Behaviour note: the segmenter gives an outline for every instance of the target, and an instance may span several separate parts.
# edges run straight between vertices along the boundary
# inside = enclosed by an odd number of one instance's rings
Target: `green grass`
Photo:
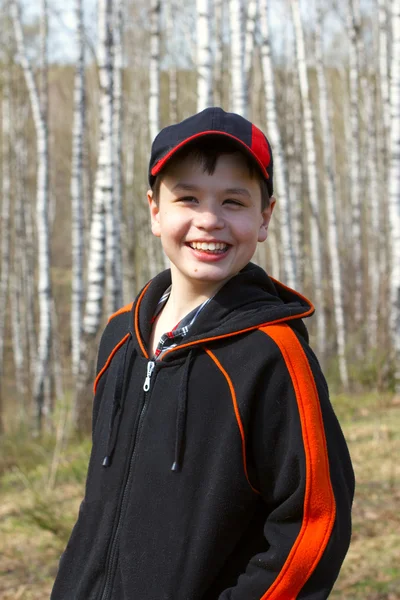
[[[377,398],[372,395],[354,399],[343,397],[334,398],[334,404],[343,427],[350,449],[356,476],[356,491],[353,512],[353,534],[350,549],[331,597],[347,600],[395,600],[400,598],[400,563],[399,559],[400,539],[400,406],[389,398],[384,396]]]
[[[25,431],[4,438],[0,443],[0,588],[1,600],[48,600],[59,558],[76,518],[83,491],[91,441],[71,441],[58,456],[56,438],[48,436],[40,440],[31,438]],[[356,475],[356,494],[353,513],[353,534],[352,543],[331,598],[345,600],[400,600],[400,562],[398,558],[400,546],[400,405],[387,396],[369,395],[353,397],[341,395],[332,399],[348,441]]]

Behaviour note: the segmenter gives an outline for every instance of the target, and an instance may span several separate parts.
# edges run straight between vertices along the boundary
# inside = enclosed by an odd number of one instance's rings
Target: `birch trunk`
[[[361,209],[360,178],[360,121],[359,117],[360,105],[360,70],[358,46],[359,26],[355,13],[354,0],[348,0],[348,15],[349,53],[350,99],[350,121],[351,129],[350,152],[350,173],[352,217],[352,249],[354,280],[354,313],[356,328],[360,323],[362,312],[362,287],[363,283],[362,268]]]
[[[287,40],[287,47],[286,51],[289,74],[286,91],[287,97],[287,112],[285,123],[286,154],[288,170],[289,201],[291,210],[293,238],[293,245],[296,267],[297,285],[304,285],[304,226],[303,219],[304,213],[302,189],[303,177],[303,145],[301,124],[302,118],[301,98],[299,89],[298,72],[292,62],[295,51],[292,40]]]
[[[99,127],[98,160],[94,190],[87,270],[87,289],[83,325],[83,332],[81,344],[81,359],[72,418],[73,423],[80,433],[90,430],[91,414],[91,405],[88,401],[91,396],[90,388],[92,379],[95,359],[95,340],[101,324],[105,286],[106,260],[106,219],[113,204],[112,199],[113,188],[112,183],[112,84],[111,71],[112,65],[110,48],[108,48],[111,22],[111,0],[101,0],[98,5],[99,27],[98,63],[100,84],[99,99],[99,108],[100,120]],[[108,220],[107,238],[113,234]],[[108,260],[110,260],[109,247],[107,247]]]
[[[13,348],[16,385],[19,396],[20,420],[22,424],[27,412],[26,402],[29,377],[29,355],[27,351],[28,347],[26,340],[30,336],[24,333],[25,327],[23,315],[28,313],[31,322],[35,321],[32,317],[33,313],[29,309],[28,270],[26,237],[24,211],[26,211],[24,204],[26,200],[24,186],[25,173],[21,168],[21,153],[22,131],[24,124],[24,120],[18,109],[13,117],[18,124],[12,131],[12,143],[15,150],[15,185],[14,208],[14,252],[13,271],[11,279],[10,300],[12,308],[11,317]],[[33,290],[29,290],[33,298]],[[31,273],[31,282],[33,287],[32,275]]]
[[[383,146],[384,156],[387,157],[389,145],[390,133],[391,107],[390,106],[390,87],[388,63],[388,29],[387,6],[387,0],[378,0],[379,20],[379,42],[378,46],[379,58],[379,74],[380,92],[382,105],[384,129],[383,142]]]
[[[97,175],[101,178],[103,200],[105,209],[106,229],[106,287],[107,311],[110,315],[122,306],[122,291],[121,260],[119,215],[116,207],[115,196],[113,120],[114,52],[113,25],[113,0],[101,0],[98,4],[99,40],[97,52],[100,90],[100,133],[98,167]]]
[[[113,92],[113,130],[114,174],[115,222],[115,271],[117,294],[116,301],[117,309],[123,305],[123,270],[121,229],[123,218],[123,184],[122,167],[123,163],[122,150],[123,102],[123,28],[124,6],[123,0],[115,0],[114,30],[114,69]]]
[[[250,93],[251,75],[255,42],[256,24],[259,19],[259,0],[249,0],[247,10],[244,57],[245,83],[245,87],[244,91],[245,95],[245,104],[250,107],[251,104]]]
[[[151,0],[150,9],[150,23],[151,27],[150,50],[150,71],[149,76],[150,80],[149,103],[149,125],[150,141],[152,142],[160,130],[160,47],[161,25],[161,4],[160,0]],[[149,275],[152,279],[158,273],[160,260],[158,258],[160,254],[165,268],[169,267],[169,262],[165,254],[159,250],[158,240],[149,232],[146,245],[148,256]]]
[[[265,108],[267,120],[267,129],[271,144],[274,150],[275,181],[280,209],[280,220],[285,282],[291,287],[295,288],[297,284],[296,271],[296,263],[293,242],[292,222],[289,199],[289,192],[286,157],[284,153],[282,139],[278,123],[275,95],[275,85],[272,65],[268,18],[268,0],[261,0],[260,16],[262,37],[262,47],[261,51],[266,103]]]
[[[369,75],[366,92],[364,95],[366,103],[366,112],[367,136],[368,142],[366,150],[367,182],[366,198],[368,199],[368,217],[367,221],[368,231],[368,274],[369,296],[370,300],[367,312],[367,338],[369,348],[376,351],[378,339],[379,292],[380,288],[379,264],[380,228],[380,218],[381,204],[386,204],[387,200],[381,199],[378,181],[378,167],[379,161],[378,154],[377,123],[376,114],[378,113],[376,88],[375,73],[371,68]]]
[[[211,22],[210,7],[210,0],[196,0],[197,14],[197,106],[197,113],[212,105],[212,62],[210,20]]]
[[[41,0],[40,34],[40,89],[39,93],[40,97],[40,104],[42,116],[45,123],[48,123],[48,5],[47,0]]]
[[[223,75],[224,71],[223,62],[223,26],[224,22],[223,17],[224,0],[214,0],[215,30],[215,34],[216,38],[215,43],[215,74],[214,78],[215,82],[214,89],[215,87],[214,95],[215,101],[219,106],[223,106],[223,99],[224,95],[223,90]]]
[[[390,150],[389,193],[389,212],[391,227],[391,328],[394,350],[395,386],[396,393],[400,395],[400,0],[392,0],[391,4],[392,36],[390,97],[391,107]]]
[[[122,237],[126,240],[122,247],[124,253],[123,268],[123,280],[124,298],[130,299],[135,297],[136,290],[138,290],[135,260],[136,251],[137,231],[136,196],[135,198],[136,191],[134,186],[135,154],[136,139],[135,122],[137,123],[137,110],[132,102],[126,102],[126,119],[127,125],[125,129],[128,133],[125,145],[125,150],[124,177],[126,194],[127,198],[133,199],[126,203],[126,214],[124,219],[121,224]]]
[[[243,4],[242,0],[229,0],[230,43],[231,61],[231,104],[233,112],[241,115],[246,118],[248,114],[248,107],[246,103],[246,79],[244,65],[244,49]]]
[[[178,57],[175,51],[172,51],[172,63],[169,68],[169,122],[172,124],[178,122],[178,82],[177,61]],[[174,0],[169,0],[167,7],[167,25],[168,39],[170,46],[174,48],[175,24],[177,16],[177,7]]]
[[[302,101],[305,138],[305,145],[307,161],[308,195],[312,213],[310,225],[311,232],[311,257],[313,281],[317,309],[316,313],[317,333],[317,347],[320,354],[324,357],[326,346],[326,326],[324,309],[322,265],[323,250],[319,227],[318,184],[316,162],[316,154],[314,136],[314,126],[310,98],[304,42],[304,38],[299,5],[297,0],[290,0],[292,10],[296,43],[297,64]]]
[[[10,103],[11,85],[10,61],[6,61],[3,70],[2,103],[2,193],[1,216],[1,247],[0,294],[0,380],[3,369],[4,349],[4,337],[8,299],[9,273],[10,249],[10,223],[11,187],[10,142],[11,120],[11,110]],[[10,43],[9,27],[6,23],[6,42]]]
[[[150,23],[151,27],[150,50],[150,61],[149,76],[150,80],[149,103],[149,125],[151,142],[153,141],[160,129],[159,111],[160,91],[159,83],[160,73],[160,28],[161,4],[161,0],[151,0],[150,7]]]
[[[323,57],[322,38],[322,11],[321,0],[317,4],[316,45],[316,61],[319,95],[320,116],[324,154],[324,173],[328,229],[328,249],[331,266],[336,341],[337,345],[340,378],[343,387],[347,390],[349,383],[348,372],[345,349],[346,349],[342,275],[340,265],[339,249],[337,225],[337,194],[334,167],[333,142],[332,125],[331,125],[326,78]]]
[[[48,144],[47,125],[42,116],[39,95],[34,78],[32,69],[26,54],[20,11],[17,0],[13,0],[11,6],[13,21],[18,52],[23,69],[30,100],[36,132],[36,142],[38,162],[37,173],[37,201],[36,206],[38,245],[38,285],[39,307],[39,335],[37,355],[36,374],[34,385],[34,397],[37,414],[37,425],[40,430],[42,426],[44,394],[44,383],[48,374],[51,343],[51,291],[48,210]]]
[[[76,377],[79,371],[84,290],[83,275],[84,249],[84,225],[83,220],[84,212],[83,193],[83,153],[85,122],[85,57],[82,0],[76,0],[75,4],[76,24],[76,38],[78,53],[77,62],[75,70],[74,95],[74,116],[72,146],[71,184],[72,272],[71,324],[72,366],[72,372]]]

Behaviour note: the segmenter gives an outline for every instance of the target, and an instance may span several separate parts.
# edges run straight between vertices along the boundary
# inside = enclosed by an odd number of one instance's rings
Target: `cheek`
[[[258,220],[249,216],[243,216],[238,218],[233,225],[234,230],[237,238],[244,241],[249,240],[257,239],[261,222],[261,218]]]
[[[178,238],[185,233],[188,227],[187,222],[175,214],[171,210],[171,213],[167,212],[162,215],[160,220],[161,230],[161,234],[166,237],[173,238]]]

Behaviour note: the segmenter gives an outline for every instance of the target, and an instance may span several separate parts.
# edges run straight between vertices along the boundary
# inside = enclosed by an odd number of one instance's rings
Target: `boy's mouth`
[[[187,245],[193,249],[199,251],[216,254],[222,254],[226,252],[229,247],[229,245],[225,243],[221,242],[189,242]]]

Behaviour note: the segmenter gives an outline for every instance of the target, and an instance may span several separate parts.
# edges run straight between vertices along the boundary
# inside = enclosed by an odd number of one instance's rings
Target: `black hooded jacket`
[[[167,270],[151,281],[132,304],[111,317],[100,343],[93,415],[93,443],[84,498],[76,525],[61,560],[51,600],[321,600],[328,597],[349,545],[354,478],[347,447],[331,405],[325,380],[309,345],[302,319],[314,311],[308,300],[269,278],[263,270],[251,263],[225,285],[200,313],[182,344],[165,352],[156,364],[149,360],[147,348],[155,306],[171,280]]]

